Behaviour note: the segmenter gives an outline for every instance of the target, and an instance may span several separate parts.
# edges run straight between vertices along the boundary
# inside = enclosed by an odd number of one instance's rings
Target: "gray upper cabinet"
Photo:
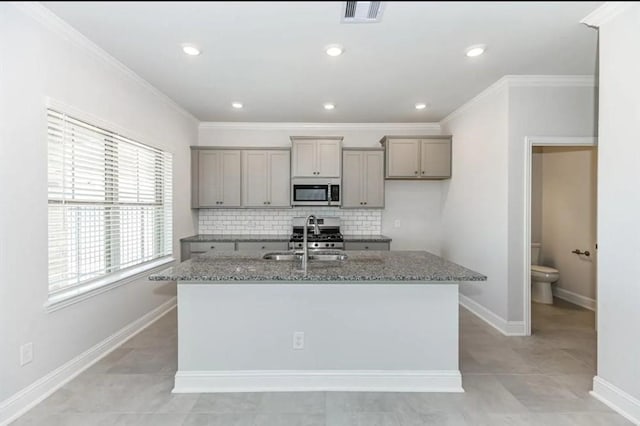
[[[346,149],[343,152],[343,161],[342,184],[343,199],[342,208],[380,208],[384,207],[384,152],[381,150],[368,150]]]
[[[292,143],[292,170],[291,177],[323,177],[336,178],[340,177],[341,163],[341,145],[342,137],[329,138],[303,137],[291,137]]]
[[[386,169],[385,178],[390,179],[446,179],[451,177],[451,136],[385,136],[380,142],[385,147],[386,157]]]
[[[192,208],[210,208],[239,207],[241,203],[241,173],[241,150],[203,150],[193,149],[192,154]]]
[[[387,152],[387,177],[404,178],[414,178],[419,176],[420,160],[420,140],[412,139],[395,139],[388,141]]]
[[[243,150],[242,155],[242,168],[243,172],[242,187],[242,206],[247,207],[290,207],[290,154],[288,150]]]
[[[451,178],[451,139],[431,139],[429,140],[421,140],[421,177],[426,178]]]

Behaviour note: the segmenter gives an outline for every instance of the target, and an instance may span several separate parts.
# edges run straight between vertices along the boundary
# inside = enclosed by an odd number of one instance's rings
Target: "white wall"
[[[541,264],[553,267],[560,271],[560,278],[553,288],[562,289],[592,300],[596,299],[596,210],[597,152],[596,148],[586,147],[544,147],[541,176],[542,180],[542,247]],[[590,251],[591,256],[581,256],[571,253],[575,248]]]
[[[593,136],[595,124],[595,93],[589,78],[566,79],[553,77],[506,76],[441,122],[443,132],[454,134],[453,155],[453,178],[443,184],[442,237],[442,254],[447,258],[489,276],[486,283],[462,285],[462,293],[504,321],[520,324],[524,318],[523,292],[524,288],[524,150],[526,136]]]
[[[509,184],[508,195],[508,221],[509,225],[508,254],[509,276],[508,314],[507,321],[520,321],[524,319],[523,301],[525,284],[524,279],[524,232],[525,228],[524,211],[524,158],[525,136],[595,136],[596,120],[595,88],[588,81],[577,83],[581,86],[575,87],[570,83],[559,85],[540,85],[530,86],[512,85],[509,90],[509,111],[508,180]]]
[[[599,251],[598,280],[598,377],[594,384],[594,393],[611,401],[640,423],[640,340],[636,326],[640,321],[640,225],[640,193],[638,189],[640,157],[640,144],[638,140],[640,129],[640,57],[629,52],[636,52],[640,43],[640,5],[634,3],[626,6],[626,10],[600,26],[600,66],[598,177],[598,241]]]
[[[380,147],[379,140],[386,135],[406,135],[441,134],[439,124],[340,124],[322,123],[318,124],[290,123],[203,123],[200,127],[198,144],[202,146],[231,146],[272,147],[291,146],[290,136],[344,136],[343,147]],[[418,249],[427,250],[438,255],[440,249],[441,197],[442,181],[415,182],[411,181],[385,181],[385,208],[382,213],[381,226],[381,233],[393,239],[392,246],[394,250]],[[270,210],[251,210],[257,215],[266,216],[270,214]],[[400,228],[394,226],[396,220],[400,220]]]
[[[453,162],[452,179],[443,183],[442,230],[442,253],[443,257],[486,275],[488,281],[479,283],[465,283],[461,285],[461,293],[504,319],[507,314],[507,231],[508,113],[508,94],[506,85],[498,84],[489,88],[478,98],[460,109],[443,122],[443,132],[453,134]]]
[[[45,97],[50,97],[112,123],[120,129],[127,129],[125,134],[173,153],[174,167],[174,254],[179,257],[178,237],[194,233],[194,218],[189,208],[189,146],[197,142],[197,122],[148,85],[108,59],[65,24],[52,18],[37,5],[1,3],[0,8],[0,118],[0,198],[2,202],[0,219],[0,402],[175,296],[175,286],[154,284],[143,279],[127,284],[52,313],[46,313],[43,306],[47,299],[47,154]],[[33,341],[34,361],[23,367],[19,367],[19,346]]]

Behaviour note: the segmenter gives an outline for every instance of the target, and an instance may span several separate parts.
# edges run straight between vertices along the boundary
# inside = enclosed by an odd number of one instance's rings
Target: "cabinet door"
[[[421,141],[421,177],[430,178],[446,178],[451,176],[451,141],[448,139],[430,139]]]
[[[366,207],[384,207],[384,153],[381,151],[363,151],[363,163],[364,167],[363,174],[363,199]]]
[[[341,155],[341,142],[338,140],[317,140],[316,163],[316,176],[323,177],[340,177]]]
[[[364,200],[362,189],[363,183],[363,153],[359,151],[343,151],[342,195],[342,207],[345,208],[362,207]]]
[[[292,142],[293,168],[292,177],[313,177],[317,176],[316,159],[316,140],[297,140]]]
[[[344,250],[367,250],[386,251],[390,250],[390,242],[353,242],[345,241],[344,246]]]
[[[220,207],[221,196],[220,173],[220,164],[221,162],[220,151],[201,150],[197,152],[198,160],[198,198],[197,207]]]
[[[220,150],[219,153],[221,160],[221,195],[220,200],[221,202],[220,207],[239,207],[241,204],[241,151]]]
[[[268,165],[269,157],[268,151],[242,151],[242,173],[243,177],[242,182],[242,205],[245,207],[264,207],[268,204],[269,196]]]
[[[291,205],[290,194],[291,187],[290,180],[290,151],[272,151],[268,153],[269,159],[269,191],[268,206],[273,207],[288,207]]]
[[[387,142],[387,176],[401,178],[414,178],[419,177],[420,168],[419,167],[420,158],[419,154],[420,148],[420,141],[416,139],[389,139]]]

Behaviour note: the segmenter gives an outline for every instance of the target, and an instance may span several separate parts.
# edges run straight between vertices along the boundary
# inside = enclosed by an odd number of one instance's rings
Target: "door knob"
[[[579,255],[584,255],[588,257],[590,256],[590,252],[588,251],[584,251],[584,252],[578,249],[576,249],[571,252],[572,253]]]

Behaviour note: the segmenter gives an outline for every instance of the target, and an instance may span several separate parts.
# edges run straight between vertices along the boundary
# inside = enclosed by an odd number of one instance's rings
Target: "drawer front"
[[[390,242],[351,242],[345,241],[344,246],[346,250],[379,250],[377,251],[386,250],[386,251],[390,250]]]
[[[282,241],[272,241],[268,242],[237,242],[238,250],[247,250],[251,251],[260,250],[288,250],[288,242]]]
[[[211,250],[222,251],[235,251],[235,242],[195,242],[191,244],[190,249],[191,253],[201,253],[206,252]]]

